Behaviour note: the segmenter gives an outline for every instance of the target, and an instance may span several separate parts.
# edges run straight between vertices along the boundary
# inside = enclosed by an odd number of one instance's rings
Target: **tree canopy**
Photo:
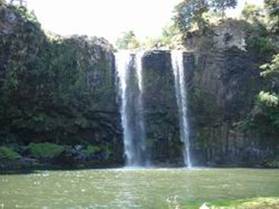
[[[261,7],[256,5],[252,4],[245,3],[245,5],[242,11],[242,15],[244,19],[249,21],[250,22],[255,23],[253,22],[258,22],[259,20],[263,15],[263,11]]]
[[[255,119],[258,117],[254,117],[254,122],[262,124],[264,120],[266,124],[265,127],[269,128],[271,133],[273,132],[278,134],[279,126],[279,55],[278,50],[279,52],[278,46],[276,46],[274,36],[276,37],[279,31],[279,4],[278,0],[265,0],[265,8],[267,12],[267,18],[266,27],[269,33],[267,36],[262,38],[268,38],[272,41],[274,45],[274,49],[275,53],[271,59],[271,61],[265,64],[260,66],[261,70],[262,70],[261,75],[267,82],[267,86],[258,94],[256,103],[256,107],[257,111],[261,113],[264,119],[258,120]]]
[[[212,10],[216,12],[222,12],[223,16],[226,8],[232,8],[236,7],[237,3],[237,0],[183,0],[181,3],[176,6],[175,10],[176,16],[175,14],[174,20],[178,27],[179,27],[180,31],[185,32],[191,28],[193,24],[197,24],[198,28],[202,29],[207,26],[207,22],[204,17],[203,15],[207,12],[211,10]]]
[[[268,13],[269,17],[269,23],[271,31],[279,33],[279,1],[277,0],[265,0],[264,3],[265,3],[265,7]]]
[[[122,36],[118,38],[116,42],[116,47],[119,49],[134,49],[139,47],[140,45],[139,41],[138,41],[136,36],[134,32],[132,31],[127,31],[129,32],[125,32],[121,35]]]

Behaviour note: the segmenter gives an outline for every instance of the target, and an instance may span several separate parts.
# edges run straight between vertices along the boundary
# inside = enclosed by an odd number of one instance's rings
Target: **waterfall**
[[[121,105],[120,109],[122,126],[123,130],[124,144],[124,148],[126,160],[126,166],[131,167],[146,166],[148,163],[148,157],[146,149],[145,140],[145,131],[143,109],[144,111],[143,102],[143,93],[142,64],[142,59],[143,53],[138,53],[134,55],[127,51],[121,51],[116,54],[116,70],[119,81],[118,88],[119,93],[121,100]]]
[[[183,154],[184,160],[184,164],[189,168],[191,168],[192,164],[191,165],[190,148],[189,131],[189,127],[187,115],[187,93],[186,89],[184,71],[183,56],[183,52],[181,51],[172,51],[171,54],[172,65],[175,81],[175,86],[176,98],[179,111],[180,136],[180,140],[182,141],[184,145]]]

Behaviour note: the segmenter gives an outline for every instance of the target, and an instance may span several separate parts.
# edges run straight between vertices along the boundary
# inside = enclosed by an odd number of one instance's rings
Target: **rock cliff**
[[[119,165],[124,163],[123,136],[119,107],[121,102],[117,94],[117,79],[115,71],[115,59],[112,46],[105,39],[80,36],[64,38],[57,36],[47,36],[42,30],[35,17],[23,8],[1,5],[0,10],[0,110],[0,145],[10,146],[22,156],[30,156],[30,143],[53,143],[64,146],[65,150],[49,162],[74,165],[82,163],[86,160],[92,160],[93,165]],[[249,24],[242,21],[228,20],[216,26],[207,34],[200,35],[196,31],[185,35],[185,49],[184,58],[185,80],[187,85],[190,129],[191,153],[194,165],[205,166],[239,165],[244,166],[265,166],[268,161],[277,157],[279,148],[278,139],[273,135],[262,130],[245,126],[245,120],[253,110],[255,98],[265,84],[260,75],[258,66],[266,61],[262,55],[254,51],[249,45],[253,36]],[[150,154],[151,162],[156,165],[183,165],[182,146],[179,135],[179,121],[175,93],[174,75],[172,71],[170,51],[154,50],[145,52],[143,59],[143,101],[147,148]],[[135,82],[135,72],[128,82]],[[136,101],[131,101],[130,105],[136,105]],[[128,95],[133,100],[134,95]]]
[[[85,36],[75,36],[64,38],[55,35],[47,36],[42,30],[35,17],[24,8],[2,5],[0,9],[0,94],[1,98],[0,107],[0,144],[4,145],[8,144],[13,146],[18,152],[24,156],[28,155],[28,143],[43,143],[47,142],[70,146],[80,145],[85,147],[90,145],[98,148],[93,159],[104,163],[108,162],[112,164],[121,163],[123,158],[122,135],[117,100],[117,92],[115,88],[115,76],[113,48],[104,38],[89,38]],[[67,155],[73,151],[66,151]],[[61,155],[60,160],[65,158]]]

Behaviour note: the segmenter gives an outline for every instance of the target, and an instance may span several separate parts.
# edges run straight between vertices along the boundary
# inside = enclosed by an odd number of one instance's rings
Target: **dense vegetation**
[[[185,0],[178,4],[175,9],[176,13],[176,15],[174,18],[175,23],[178,27],[181,32],[184,33],[186,32],[193,27],[194,24],[196,24],[198,28],[198,29],[203,30],[209,27],[209,21],[207,17],[206,19],[206,14],[210,11],[215,11],[213,12],[220,13],[223,17],[225,14],[225,9],[229,8],[233,8],[237,5],[237,1],[235,0]]]
[[[115,100],[111,90],[114,82],[111,72],[112,48],[104,39],[91,38],[74,36],[66,39],[54,35],[46,36],[42,30],[35,16],[23,7],[6,6],[0,7],[0,27],[2,22],[2,31],[0,35],[0,95],[1,99],[0,106],[0,146],[9,145],[15,150],[36,155],[42,152],[42,157],[47,156],[51,149],[62,151],[60,146],[56,149],[56,145],[41,144],[42,149],[29,143],[53,143],[63,145],[81,145],[85,147],[91,145],[98,146],[99,153],[109,154],[112,145],[111,141],[118,131],[113,122],[114,114],[118,115],[113,104]],[[13,156],[11,151],[4,156]],[[4,146],[1,151],[9,152]],[[110,103],[104,110],[104,103]],[[18,149],[17,146],[23,146],[23,149]]]
[[[8,5],[2,0],[0,4],[0,124],[0,159],[17,159],[22,155],[43,159],[61,157],[61,153],[67,155],[78,152],[78,158],[99,158],[112,159],[112,152],[113,143],[121,144],[121,131],[116,100],[113,71],[113,48],[103,39],[75,36],[68,38],[64,38],[54,35],[46,35],[42,30],[36,17],[25,8]],[[246,129],[256,130],[272,136],[279,136],[279,48],[278,44],[279,22],[278,0],[265,0],[265,8],[247,4],[242,13],[243,19],[236,24],[243,24],[247,35],[245,49],[250,56],[255,58],[256,68],[260,70],[264,84],[255,99],[253,108],[239,124],[244,125]],[[180,48],[185,47],[189,36],[202,36],[210,40],[203,49],[210,51],[212,47],[212,28],[226,21],[225,10],[236,6],[236,0],[185,0],[175,7],[175,14],[171,23],[163,29],[161,37],[155,38],[148,38],[141,43],[133,31],[126,32],[117,40],[116,47],[120,49],[157,48]],[[196,91],[194,96],[199,104],[198,108],[214,113],[215,101],[208,99],[213,105],[203,102],[207,97],[207,93]],[[218,119],[214,116],[203,119],[203,121],[211,120],[217,123]],[[212,24],[212,19],[218,20]]]
[[[124,32],[122,35],[122,37],[119,37],[116,42],[116,47],[119,49],[131,49],[138,48],[139,46],[139,42],[136,37],[135,33],[132,31],[128,31],[130,32]]]
[[[278,55],[279,49],[278,37],[279,11],[279,2],[276,0],[264,0],[264,7],[260,7],[255,5],[246,3],[242,12],[242,16],[246,26],[242,29],[247,33],[245,50],[253,57],[257,59],[256,64],[258,69],[262,70],[261,75],[266,83],[262,89],[255,98],[254,107],[248,115],[247,119],[244,119],[247,129],[256,130],[261,133],[275,136],[279,136],[279,79],[279,59]],[[175,9],[176,14],[174,18],[174,25],[176,25],[182,35],[183,39],[187,42],[188,35],[194,31],[195,35],[211,38],[212,34],[212,29],[216,23],[212,23],[212,21],[216,15],[221,22],[225,22],[224,11],[227,8],[234,8],[238,1],[230,0],[213,1],[199,0],[183,0]],[[212,50],[206,41],[207,45],[203,46],[208,50]],[[239,25],[244,23],[240,21]]]
[[[265,88],[261,90],[256,98],[255,106],[253,110],[250,115],[248,124],[253,128],[257,127],[261,132],[268,133],[272,135],[279,135],[279,53],[278,55],[279,49],[278,38],[279,32],[278,28],[279,18],[279,5],[278,1],[266,0],[265,3],[265,9],[261,8],[251,5],[246,5],[246,6],[243,12],[244,17],[250,20],[256,30],[260,31],[257,37],[254,37],[254,42],[252,43],[250,42],[252,46],[254,51],[260,53],[258,54],[264,55],[261,61],[268,61],[268,63],[264,64],[259,63],[258,66],[262,70],[261,75],[266,82]]]

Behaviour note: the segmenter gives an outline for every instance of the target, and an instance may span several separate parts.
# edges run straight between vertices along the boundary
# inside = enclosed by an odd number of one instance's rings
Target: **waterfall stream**
[[[121,51],[116,54],[116,70],[119,81],[118,87],[119,94],[121,98],[121,116],[123,132],[124,142],[124,148],[126,160],[126,166],[131,167],[139,167],[148,165],[148,155],[146,150],[145,139],[145,130],[143,108],[143,91],[142,68],[142,59],[143,53],[138,53],[134,55],[127,51]]]
[[[116,71],[118,79],[118,92],[121,99],[121,105],[120,110],[124,141],[124,148],[126,160],[126,166],[131,167],[143,167],[149,165],[149,153],[147,152],[145,140],[146,136],[144,117],[144,108],[143,97],[144,91],[142,58],[144,53],[140,52],[133,54],[128,51],[121,51],[115,54],[116,60]],[[189,129],[187,114],[187,91],[185,81],[183,58],[183,51],[172,51],[171,56],[172,68],[175,80],[175,92],[179,115],[180,139],[184,146],[183,150],[184,164],[190,169],[192,165],[191,162],[190,150]]]
[[[171,54],[172,65],[175,81],[175,87],[176,97],[179,113],[180,134],[180,138],[184,145],[183,154],[184,159],[184,163],[188,168],[192,168],[190,153],[190,148],[189,131],[189,127],[187,115],[187,92],[186,88],[184,71],[183,56],[183,52],[181,51],[172,51]]]

